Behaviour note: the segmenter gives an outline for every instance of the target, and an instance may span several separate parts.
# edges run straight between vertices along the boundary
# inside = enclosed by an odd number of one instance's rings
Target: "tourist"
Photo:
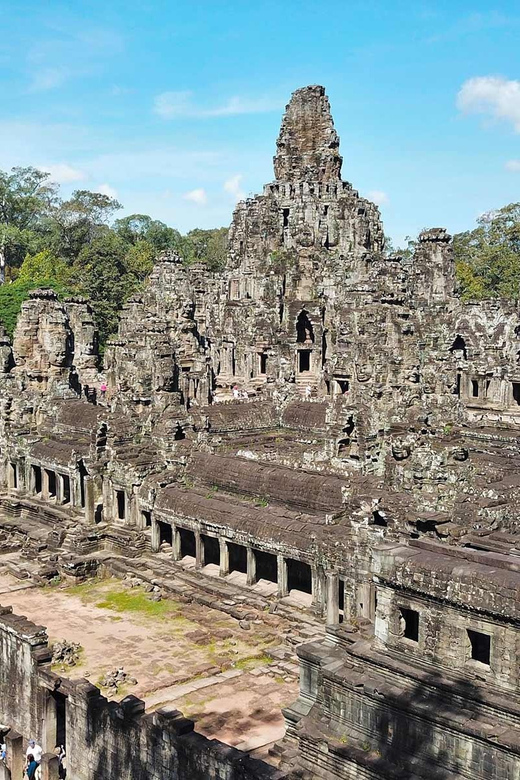
[[[106,382],[102,382],[100,386],[100,394],[102,399],[104,399],[108,388]]]
[[[56,745],[55,750],[55,754],[58,758],[58,776],[61,780],[65,780],[67,772],[66,767],[66,753],[64,745]]]
[[[307,385],[305,389],[305,397],[306,399],[310,399],[312,394],[312,389],[310,385]]]
[[[39,768],[39,765],[32,753],[27,753],[27,765],[25,771],[25,777],[29,780],[35,780],[37,777],[36,773]]]
[[[6,743],[1,742],[0,747],[0,761],[4,761],[5,762],[7,754],[7,748]]]
[[[243,390],[241,394],[241,398],[244,399],[248,399],[249,397],[248,392],[245,390]]]
[[[28,745],[26,754],[27,758],[27,761],[29,761],[29,755],[32,755],[38,765],[41,761],[43,751],[42,747],[33,739],[30,739]]]
[[[237,385],[236,384],[233,388],[233,398],[235,399],[239,399],[240,397],[240,391]]]

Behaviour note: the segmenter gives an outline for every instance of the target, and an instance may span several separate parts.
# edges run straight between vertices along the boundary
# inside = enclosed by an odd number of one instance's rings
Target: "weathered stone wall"
[[[164,780],[281,780],[286,776],[271,767],[215,740],[209,740],[193,731],[193,723],[177,711],[161,711],[148,715],[144,715],[144,703],[130,695],[119,704],[106,700],[97,688],[85,680],[73,682],[61,678],[50,672],[46,630],[0,607],[0,721],[24,737],[23,751],[29,738],[37,738],[47,752],[53,751],[56,723],[52,705],[52,690],[65,697],[68,768],[68,775],[76,780]]]

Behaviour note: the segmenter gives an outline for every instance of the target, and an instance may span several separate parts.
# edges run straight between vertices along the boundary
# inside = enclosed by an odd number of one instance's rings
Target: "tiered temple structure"
[[[379,210],[342,179],[338,139],[323,86],[311,86],[294,92],[283,119],[274,160],[275,179],[261,194],[238,204],[230,227],[228,263],[220,274],[167,253],[160,257],[144,291],[124,305],[117,337],[107,345],[104,368],[97,363],[97,340],[89,304],[81,299],[60,301],[49,291],[35,291],[23,306],[12,345],[0,334],[1,539],[5,549],[30,550],[44,572],[52,555],[60,572],[95,572],[101,552],[111,551],[134,567],[157,556],[197,572],[200,591],[215,586],[205,567],[217,564],[222,583],[232,574],[247,594],[260,578],[271,585],[271,600],[308,610],[327,627],[324,639],[300,646],[301,694],[286,711],[287,735],[277,749],[280,777],[344,780],[520,778],[520,560],[518,459],[520,438],[520,313],[516,304],[497,301],[462,303],[456,292],[450,235],[442,227],[422,231],[413,258],[386,254]],[[16,718],[0,707],[0,720]]]

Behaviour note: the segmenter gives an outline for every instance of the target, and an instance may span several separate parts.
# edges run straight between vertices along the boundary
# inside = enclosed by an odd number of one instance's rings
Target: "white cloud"
[[[240,173],[231,177],[225,181],[223,187],[226,192],[233,196],[235,201],[243,200],[245,197],[245,192],[240,188],[240,183],[243,177]]]
[[[211,108],[200,107],[193,103],[192,97],[193,93],[189,91],[182,91],[178,92],[165,92],[155,96],[153,111],[164,119],[172,119],[178,117],[202,118],[267,112],[278,109],[283,104],[267,98],[262,98],[254,100],[249,100],[238,97],[231,97],[224,104]]]
[[[515,172],[520,172],[520,160],[516,160],[514,159],[506,162],[505,167],[507,170]]]
[[[183,195],[184,200],[185,199],[193,202],[199,205],[205,205],[207,202],[207,195],[205,189],[200,188],[189,191]]]
[[[67,164],[61,163],[51,165],[46,165],[38,166],[40,170],[49,173],[52,181],[59,184],[76,182],[85,180],[87,177],[86,173]]]
[[[367,193],[367,198],[371,201],[377,205],[384,205],[389,203],[389,199],[388,195],[384,191],[376,190],[372,190]]]
[[[494,118],[512,123],[516,132],[520,132],[520,80],[508,80],[502,77],[494,76],[473,77],[463,84],[457,96],[457,107],[465,114],[475,113],[486,114]]]
[[[117,191],[107,183],[105,183],[98,186],[95,191],[108,197],[115,199],[117,199],[118,195]]]
[[[47,91],[61,86],[67,79],[69,74],[65,69],[61,68],[48,67],[40,69],[33,75],[29,90],[37,92],[42,91]]]

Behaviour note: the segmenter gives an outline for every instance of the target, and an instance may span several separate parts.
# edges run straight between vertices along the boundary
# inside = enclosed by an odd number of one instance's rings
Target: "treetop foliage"
[[[122,208],[118,201],[106,195],[79,189],[67,199],[60,198],[58,186],[50,181],[50,174],[31,167],[17,167],[8,172],[0,171],[0,254],[5,262],[5,284],[0,285],[0,322],[12,335],[20,308],[32,288],[49,287],[64,295],[74,293],[81,294],[90,299],[99,330],[101,344],[116,330],[118,313],[125,300],[145,283],[159,252],[170,250],[177,252],[187,264],[204,261],[213,271],[223,267],[226,257],[227,229],[195,230],[183,236],[179,231],[147,215],[136,214],[114,220],[115,213]]]

